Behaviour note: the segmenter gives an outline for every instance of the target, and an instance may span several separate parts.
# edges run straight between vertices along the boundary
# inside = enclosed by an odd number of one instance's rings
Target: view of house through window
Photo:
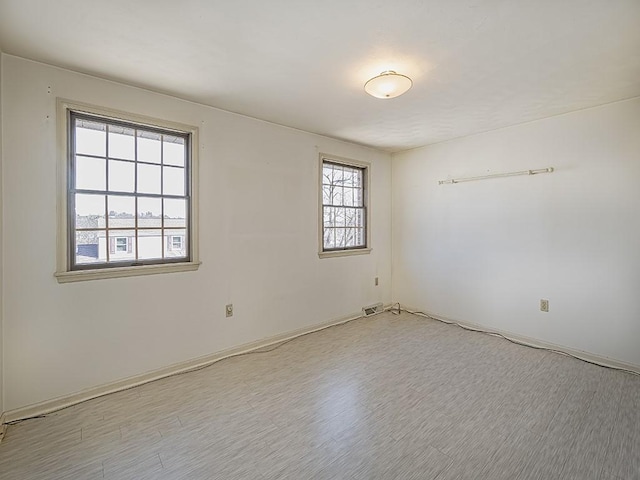
[[[189,134],[131,123],[71,111],[70,116],[69,154],[70,168],[68,196],[70,267],[76,269],[189,261]]]
[[[367,248],[366,201],[366,167],[333,162],[327,159],[323,159],[322,166],[322,198],[323,232],[323,251],[331,251]]]

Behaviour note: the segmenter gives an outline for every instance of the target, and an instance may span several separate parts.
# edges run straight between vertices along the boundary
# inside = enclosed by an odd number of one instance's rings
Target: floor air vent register
[[[362,308],[363,316],[367,317],[381,313],[384,311],[383,304],[381,303],[377,303],[377,304],[366,306]]]

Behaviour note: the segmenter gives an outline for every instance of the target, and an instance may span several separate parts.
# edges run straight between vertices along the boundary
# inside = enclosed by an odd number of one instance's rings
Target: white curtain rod
[[[550,173],[554,171],[554,168],[550,167],[548,168],[528,170],[513,172],[493,174],[483,176],[469,177],[460,178],[445,180],[441,180],[437,183],[440,185],[447,184],[452,184],[471,181],[490,179],[495,178],[516,176],[525,175],[532,175],[544,173]]]

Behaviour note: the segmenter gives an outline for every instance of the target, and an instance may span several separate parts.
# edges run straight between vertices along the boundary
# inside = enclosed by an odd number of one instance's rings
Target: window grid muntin
[[[323,227],[322,244],[322,251],[326,252],[365,249],[367,248],[367,219],[366,190],[368,187],[366,183],[367,175],[366,176],[367,168],[349,164],[336,162],[323,158],[322,161],[322,180],[321,184],[322,190],[322,223]],[[347,170],[351,172],[351,185],[339,185],[343,193],[342,198],[343,204],[325,203],[324,186],[335,187],[336,177],[327,180],[324,173],[326,166],[330,166],[334,172],[339,168],[342,172],[342,181],[344,181],[344,171]],[[354,241],[360,240],[361,243],[353,246],[347,246],[345,241],[345,246],[333,247],[326,247],[327,232],[333,239],[332,245],[335,245],[338,230],[348,230],[353,228],[356,232],[356,237]],[[344,210],[345,226],[336,226],[334,218],[333,226],[327,226],[326,217],[327,208],[341,209]],[[361,224],[355,225],[346,225],[346,209],[352,209],[360,212]],[[344,188],[350,189],[352,193],[353,206],[344,204]],[[359,179],[358,186],[353,185],[353,173],[357,173]],[[360,193],[358,200],[359,205],[355,205],[356,190]],[[331,194],[331,203],[335,197]],[[359,230],[361,238],[357,239]]]
[[[141,123],[129,122],[104,116],[69,110],[69,128],[68,132],[69,158],[67,203],[68,207],[69,255],[69,270],[77,270],[172,263],[191,261],[191,234],[190,230],[191,210],[190,174],[191,140],[190,133],[161,128]],[[76,189],[76,161],[78,156],[105,160],[106,190]],[[104,196],[104,209],[105,227],[76,227],[76,194],[88,194]],[[76,138],[77,120],[84,120],[92,123],[105,125],[105,156],[76,152]],[[84,231],[105,232],[105,262],[76,263],[77,240],[75,233]],[[110,227],[108,196],[123,196],[134,197],[134,227]],[[109,160],[130,162],[134,164],[134,192],[109,191]],[[133,130],[134,148],[134,160],[109,156],[109,134],[111,125]],[[134,240],[135,260],[112,261],[109,242],[110,232],[125,231],[135,231]],[[161,134],[160,163],[138,161],[138,141],[140,131]],[[138,200],[142,197],[157,198],[161,199],[160,227],[139,227],[139,219]],[[160,184],[160,194],[148,193],[138,193],[138,171],[137,164],[145,164],[159,166],[161,171]],[[161,257],[152,259],[140,259],[138,230],[161,230]],[[164,195],[163,173],[165,168],[182,168],[184,172],[184,195]],[[185,201],[184,226],[166,226],[164,211],[165,207],[164,199],[177,199]],[[165,136],[174,139],[181,139],[184,147],[184,161],[182,166],[164,163],[164,146]],[[182,230],[185,237],[183,245],[186,251],[184,256],[170,257],[165,256],[165,241],[172,236],[165,236],[165,230]]]

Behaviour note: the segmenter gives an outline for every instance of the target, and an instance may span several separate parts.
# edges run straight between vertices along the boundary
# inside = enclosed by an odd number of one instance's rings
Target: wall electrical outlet
[[[232,317],[233,315],[233,304],[227,304],[225,307],[226,318],[227,317]]]
[[[540,310],[544,312],[549,312],[549,300],[545,299],[541,299],[540,302]]]

